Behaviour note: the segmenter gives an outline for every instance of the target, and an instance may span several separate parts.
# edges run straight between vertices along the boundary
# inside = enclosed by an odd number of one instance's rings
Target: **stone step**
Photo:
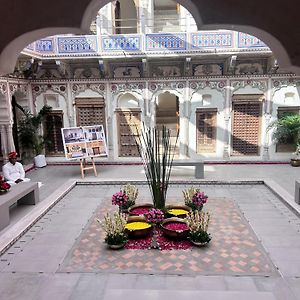
[[[102,300],[118,300],[122,298],[125,299],[139,300],[137,299],[149,300],[172,299],[172,300],[193,299],[203,299],[226,300],[254,300],[276,300],[272,292],[260,291],[255,290],[247,291],[236,291],[220,290],[216,291],[206,290],[189,290],[177,289],[175,285],[173,289],[169,290],[157,289],[146,289],[139,285],[137,289],[106,289],[103,296]]]

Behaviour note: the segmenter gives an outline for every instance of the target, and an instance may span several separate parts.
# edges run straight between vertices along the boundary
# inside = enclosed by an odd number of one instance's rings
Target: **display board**
[[[61,128],[63,142],[64,146],[65,157],[70,160],[71,159],[82,159],[90,157],[101,156],[107,156],[107,148],[106,144],[105,133],[102,125],[96,125],[92,126]]]

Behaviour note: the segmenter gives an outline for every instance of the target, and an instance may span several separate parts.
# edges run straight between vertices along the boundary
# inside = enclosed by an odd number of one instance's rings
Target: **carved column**
[[[67,112],[68,117],[69,121],[69,125],[70,127],[74,127],[75,126],[74,113],[73,104],[74,100],[72,91],[72,87],[70,82],[67,82],[66,100]]]
[[[232,90],[231,88],[229,79],[227,79],[226,82],[226,88],[224,108],[224,143],[223,158],[228,159],[230,156],[230,137],[231,133],[230,124],[230,105]]]
[[[114,139],[117,139],[118,135],[113,129],[113,120],[115,120],[115,113],[114,111],[117,105],[113,98],[114,97],[112,92],[111,91],[109,82],[108,81],[105,85],[105,103],[106,107],[107,123],[107,138],[106,136],[107,141],[109,156],[113,153],[114,153]]]
[[[0,129],[1,131],[1,149],[3,156],[4,159],[7,160],[8,149],[7,146],[7,135],[5,125],[1,125]]]
[[[264,117],[265,121],[265,131],[263,145],[263,152],[262,156],[263,160],[270,160],[269,149],[270,133],[267,129],[270,123],[271,117],[271,107],[272,101],[271,97],[272,93],[272,83],[271,78],[269,78],[267,83],[267,87],[265,103]]]
[[[7,147],[8,153],[12,151],[15,151],[15,146],[13,138],[12,124],[8,124],[7,126],[6,124],[7,140]]]
[[[182,108],[179,115],[180,119],[180,157],[185,158],[189,157],[189,110],[190,92],[190,88],[187,80],[186,85],[184,92],[184,98],[182,102]]]

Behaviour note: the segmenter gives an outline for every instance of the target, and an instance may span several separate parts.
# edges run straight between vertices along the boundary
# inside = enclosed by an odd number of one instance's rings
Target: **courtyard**
[[[212,214],[210,229],[213,239],[208,247],[165,251],[153,250],[136,250],[126,249],[115,251],[108,250],[103,242],[103,232],[94,219],[102,217],[105,212],[117,209],[111,205],[111,195],[119,189],[121,184],[131,182],[137,185],[140,192],[137,202],[149,202],[151,197],[143,173],[143,167],[139,165],[105,165],[97,166],[99,176],[95,177],[89,172],[83,180],[79,177],[79,166],[53,166],[29,171],[28,175],[32,180],[42,182],[40,189],[41,202],[33,208],[29,206],[13,208],[11,212],[12,218],[11,224],[0,233],[5,238],[19,230],[19,237],[0,257],[0,291],[3,299],[116,299],[120,297],[155,299],[170,297],[177,299],[184,297],[209,297],[216,299],[300,299],[300,265],[298,256],[300,245],[300,227],[299,216],[280,199],[280,195],[290,202],[294,191],[294,182],[298,176],[298,170],[285,164],[271,165],[207,165],[205,167],[205,180],[194,180],[192,170],[174,167],[167,202],[182,202],[182,190],[190,185],[199,186],[209,197],[207,208]],[[46,211],[40,217],[37,212],[43,211],[43,205]],[[29,226],[27,232],[23,230],[34,220],[34,224]]]

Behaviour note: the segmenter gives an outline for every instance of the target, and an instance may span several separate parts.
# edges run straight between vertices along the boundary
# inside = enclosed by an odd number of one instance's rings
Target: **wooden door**
[[[83,98],[81,99],[77,99],[75,100],[76,112],[76,120],[77,126],[84,126],[103,125],[105,131],[105,102],[103,98]]]
[[[63,129],[63,112],[61,111],[53,111],[49,113],[48,113],[45,119],[44,126],[44,135],[47,142],[46,143],[46,154],[49,155],[53,155],[62,154],[64,153],[62,137],[61,130],[62,127]]]
[[[140,133],[141,121],[141,114],[140,110],[136,110],[130,109],[132,110],[116,110],[117,115],[118,133],[119,157],[138,157],[139,155],[138,148],[136,143],[137,137]]]
[[[261,108],[261,104],[259,101],[255,101],[249,102],[245,101],[241,102],[235,101],[233,103],[233,112],[232,145],[232,155],[259,155],[260,145],[260,130]]]
[[[196,110],[196,114],[197,142],[197,153],[211,153],[216,151],[216,131],[217,109],[200,109],[200,108]]]

